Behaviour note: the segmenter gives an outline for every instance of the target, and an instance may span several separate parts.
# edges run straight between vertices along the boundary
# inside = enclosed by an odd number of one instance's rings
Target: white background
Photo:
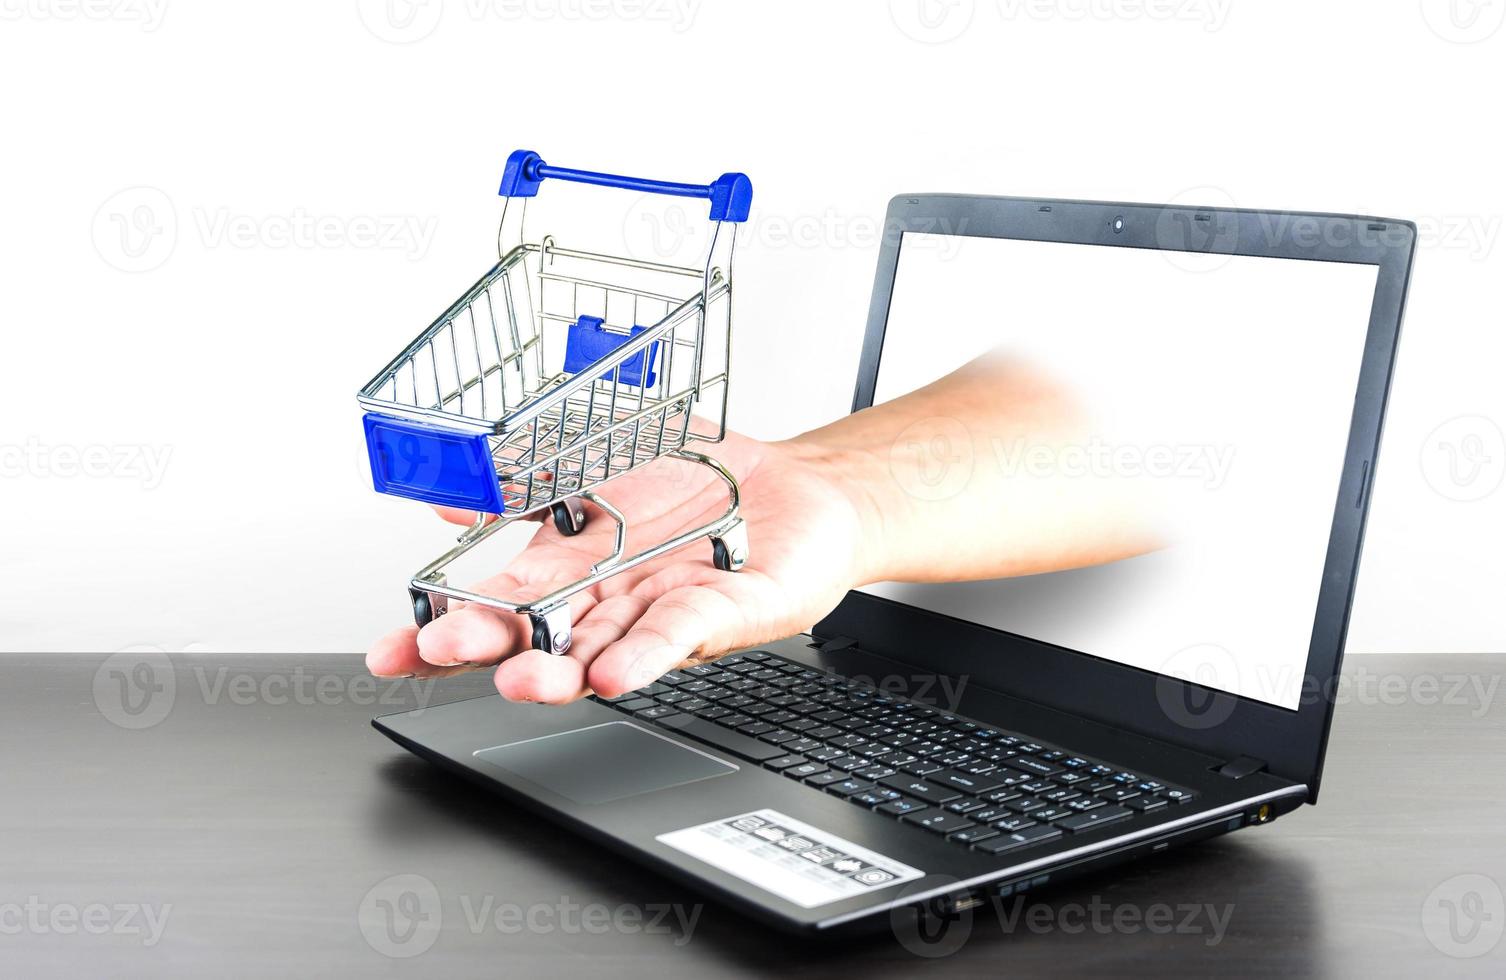
[[[1,0],[0,306],[6,347],[0,354],[0,642],[8,649],[85,649],[356,650],[406,616],[405,577],[445,545],[447,531],[418,505],[369,492],[353,392],[474,277],[493,253],[497,179],[507,150],[529,146],[558,164],[698,181],[738,168],[756,181],[755,219],[741,251],[734,423],[755,435],[780,436],[846,411],[867,306],[881,213],[894,192],[932,190],[1374,213],[1417,220],[1423,229],[1350,639],[1351,650],[1485,650],[1506,648],[1503,468],[1502,218],[1506,202],[1497,100],[1506,80],[1506,3],[1206,0],[797,2],[574,0],[219,4],[178,0]],[[609,230],[623,239],[676,229],[633,211]],[[159,480],[140,470],[167,453]]]

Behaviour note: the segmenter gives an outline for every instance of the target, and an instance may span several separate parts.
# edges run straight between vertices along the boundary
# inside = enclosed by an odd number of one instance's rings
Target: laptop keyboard
[[[1132,821],[1138,816],[1191,802],[1195,793],[1093,757],[956,715],[760,651],[751,651],[671,672],[647,687],[600,703],[698,740],[827,793],[982,853],[997,854]]]

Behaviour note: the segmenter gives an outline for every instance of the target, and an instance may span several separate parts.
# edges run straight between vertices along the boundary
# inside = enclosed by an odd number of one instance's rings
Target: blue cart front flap
[[[369,412],[363,418],[374,488],[380,492],[437,504],[501,515],[504,505],[486,434],[460,432]]]

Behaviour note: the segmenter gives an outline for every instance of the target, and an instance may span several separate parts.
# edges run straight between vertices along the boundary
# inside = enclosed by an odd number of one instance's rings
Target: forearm
[[[797,437],[784,445],[816,464],[828,468],[861,517],[864,531],[861,584],[882,580],[933,581],[981,579],[1044,572],[1101,563],[1151,551],[1160,544],[1139,489],[1130,481],[1063,463],[1082,458],[1095,434],[1064,390],[1023,364],[990,354],[924,388]]]

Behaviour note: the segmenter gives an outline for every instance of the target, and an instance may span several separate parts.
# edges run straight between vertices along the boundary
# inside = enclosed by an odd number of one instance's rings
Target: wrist
[[[895,502],[885,486],[890,482],[883,457],[869,449],[845,444],[840,440],[829,438],[825,430],[814,430],[777,444],[779,449],[818,477],[851,515],[854,534],[850,554],[845,556],[850,570],[849,588],[887,580],[891,562]]]

